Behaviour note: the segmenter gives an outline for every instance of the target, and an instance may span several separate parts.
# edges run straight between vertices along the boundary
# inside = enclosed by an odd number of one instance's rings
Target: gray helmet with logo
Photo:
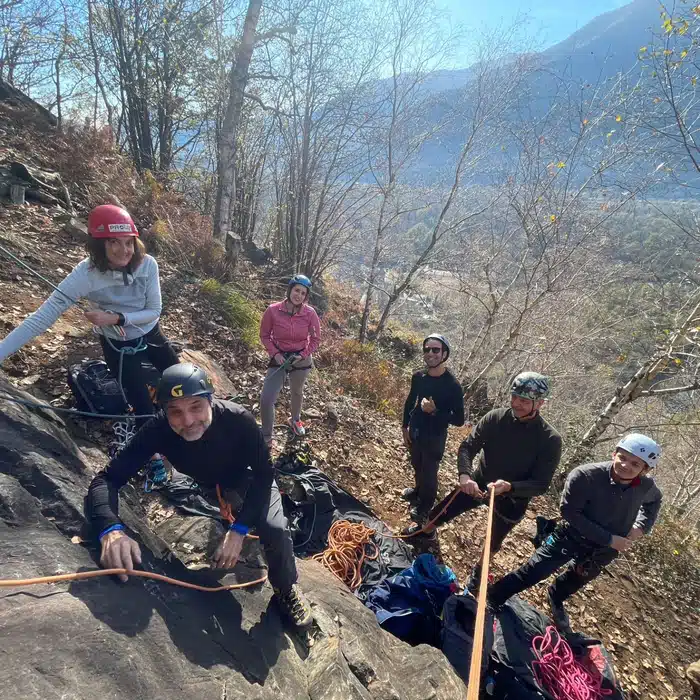
[[[536,372],[522,372],[515,377],[511,386],[511,394],[529,400],[536,401],[544,399],[548,397],[550,392],[550,384],[549,379],[545,376]]]
[[[214,392],[214,387],[206,372],[199,367],[191,363],[180,363],[167,368],[162,375],[157,390],[157,401],[161,407],[173,399],[206,396],[212,396]]]

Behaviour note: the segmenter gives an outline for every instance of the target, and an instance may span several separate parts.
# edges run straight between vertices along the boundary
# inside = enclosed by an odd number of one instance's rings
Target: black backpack
[[[103,360],[84,360],[79,364],[72,365],[69,369],[67,381],[76,401],[76,406],[79,410],[104,415],[125,415],[128,409],[117,381]],[[146,382],[152,397],[154,397],[160,374],[150,363],[144,362],[142,366],[146,377]]]

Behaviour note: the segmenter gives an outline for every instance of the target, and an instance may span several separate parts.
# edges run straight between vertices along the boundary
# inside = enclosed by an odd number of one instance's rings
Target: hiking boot
[[[557,600],[553,587],[552,585],[548,589],[548,595],[550,606],[552,613],[552,619],[559,632],[565,636],[573,633],[571,628],[570,619],[563,605],[563,602]]]
[[[402,499],[410,503],[414,501],[417,497],[417,490],[413,487],[408,487],[403,490],[400,496]]]
[[[288,422],[291,429],[295,436],[300,437],[304,437],[306,432],[303,424],[301,420],[295,420],[291,417]]]
[[[472,596],[477,597],[479,592],[480,584],[481,571],[476,566],[472,568],[468,581],[467,580],[466,589]]]
[[[428,533],[422,532],[424,524],[417,522],[401,530],[400,534],[405,537],[420,536],[426,538],[435,538],[435,531]]]
[[[300,629],[304,629],[310,626],[313,620],[312,612],[309,604],[301,592],[295,583],[285,594],[274,588],[275,597],[283,615],[287,617],[294,627]]]
[[[416,523],[422,526],[427,522],[427,515],[419,510],[417,506],[413,506],[409,511],[409,515],[411,519]]]
[[[480,590],[481,576],[482,568],[478,565],[473,567],[466,585],[466,589],[473,597],[477,598]],[[489,594],[495,579],[493,574],[489,572],[487,582],[488,587],[487,594]],[[500,604],[495,607],[502,608],[504,604]]]

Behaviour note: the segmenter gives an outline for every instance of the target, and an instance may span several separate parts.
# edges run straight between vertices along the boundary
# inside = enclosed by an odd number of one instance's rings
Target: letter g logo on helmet
[[[171,390],[171,396],[175,398],[178,398],[183,396],[184,394],[182,386],[182,384],[178,384],[178,385],[173,386]]]

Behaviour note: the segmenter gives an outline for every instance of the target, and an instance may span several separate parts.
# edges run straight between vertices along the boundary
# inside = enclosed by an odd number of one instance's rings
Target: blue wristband
[[[121,530],[122,532],[125,528],[123,524],[118,523],[109,527],[104,530],[98,535],[98,539],[101,541],[102,537],[111,532]]]
[[[229,530],[235,532],[244,536],[249,533],[250,528],[240,523],[236,522],[229,526]]]

